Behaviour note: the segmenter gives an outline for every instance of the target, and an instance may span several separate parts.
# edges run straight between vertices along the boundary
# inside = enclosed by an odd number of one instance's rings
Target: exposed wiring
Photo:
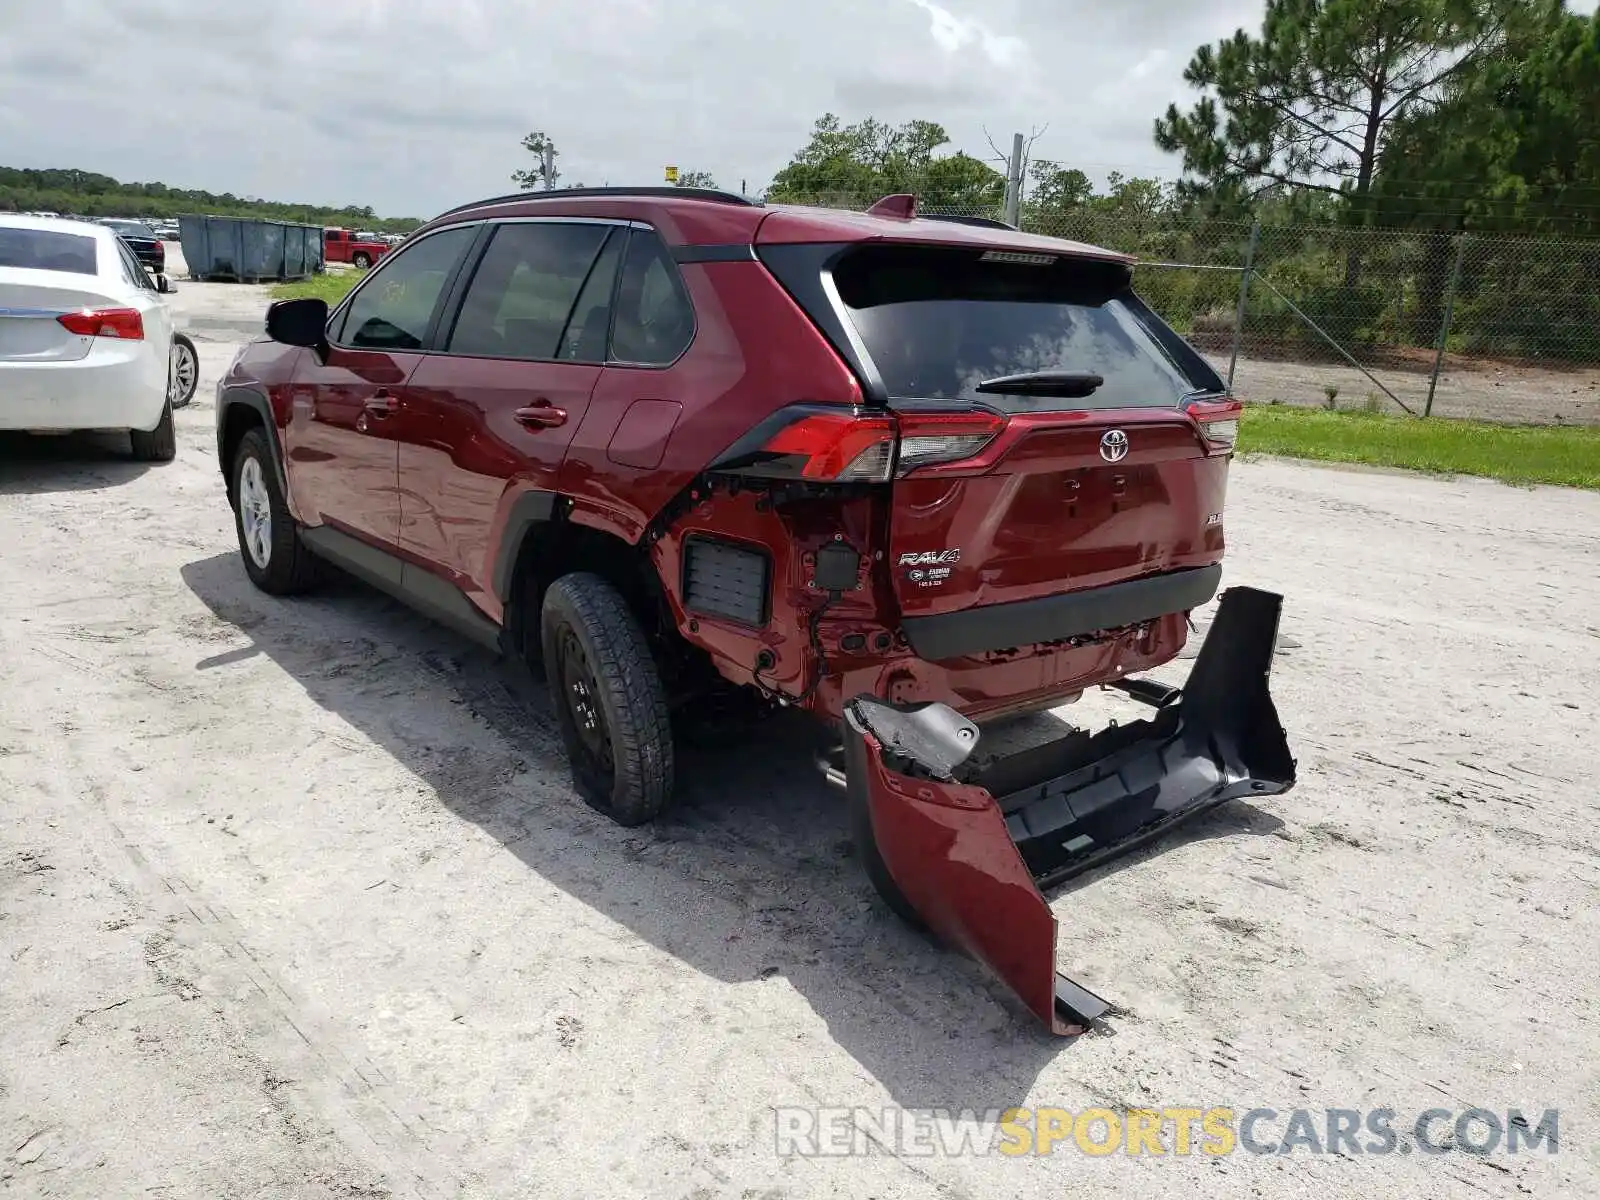
[[[830,592],[822,605],[812,611],[807,623],[808,640],[816,659],[816,668],[808,685],[798,696],[791,696],[775,685],[769,685],[762,677],[766,669],[758,663],[751,675],[758,689],[783,703],[803,706],[811,700],[827,676],[827,660],[824,646],[820,636],[820,623],[823,617],[838,598],[838,593]]]
[[[795,703],[803,705],[810,701],[827,675],[827,660],[819,629],[821,620],[837,598],[838,594],[830,592],[824,603],[814,610],[808,622],[808,633],[811,647],[816,657],[816,668],[810,683]]]

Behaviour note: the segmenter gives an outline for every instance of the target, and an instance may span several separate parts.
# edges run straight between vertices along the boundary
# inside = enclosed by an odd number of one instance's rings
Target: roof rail
[[[743,195],[712,188],[665,186],[605,186],[559,188],[551,190],[529,190],[478,200],[460,205],[437,215],[434,219],[476,208],[500,203],[539,201],[586,197],[628,197],[694,199],[750,207],[763,207],[762,202]]]
[[[922,212],[917,214],[921,219],[944,221],[988,228],[994,228],[1020,232],[1019,227],[998,219],[974,215],[944,214]]]

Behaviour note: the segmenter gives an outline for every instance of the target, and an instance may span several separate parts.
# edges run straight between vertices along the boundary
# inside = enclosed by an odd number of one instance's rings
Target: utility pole
[[[1004,221],[1014,226],[1019,224],[1020,207],[1022,184],[1022,166],[1024,151],[1024,136],[1019,132],[1014,135],[1012,151],[1008,164],[1004,204]]]
[[[542,173],[545,191],[554,190],[554,171],[555,149],[552,141],[546,140],[543,152]]]

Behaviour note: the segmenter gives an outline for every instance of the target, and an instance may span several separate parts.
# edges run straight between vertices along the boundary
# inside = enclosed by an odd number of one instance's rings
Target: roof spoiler
[[[866,210],[868,215],[907,220],[920,218],[1019,232],[1019,227],[998,219],[976,215],[969,215],[919,212],[917,197],[911,193],[898,193],[882,197]]]

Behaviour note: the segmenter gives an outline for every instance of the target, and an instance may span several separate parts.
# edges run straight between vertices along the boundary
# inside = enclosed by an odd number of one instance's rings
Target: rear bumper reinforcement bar
[[[928,661],[938,661],[1072,637],[1108,629],[1135,625],[1202,606],[1213,600],[1222,577],[1220,564],[1165,573],[1053,596],[974,607],[950,613],[905,618],[901,625],[916,655]]]

